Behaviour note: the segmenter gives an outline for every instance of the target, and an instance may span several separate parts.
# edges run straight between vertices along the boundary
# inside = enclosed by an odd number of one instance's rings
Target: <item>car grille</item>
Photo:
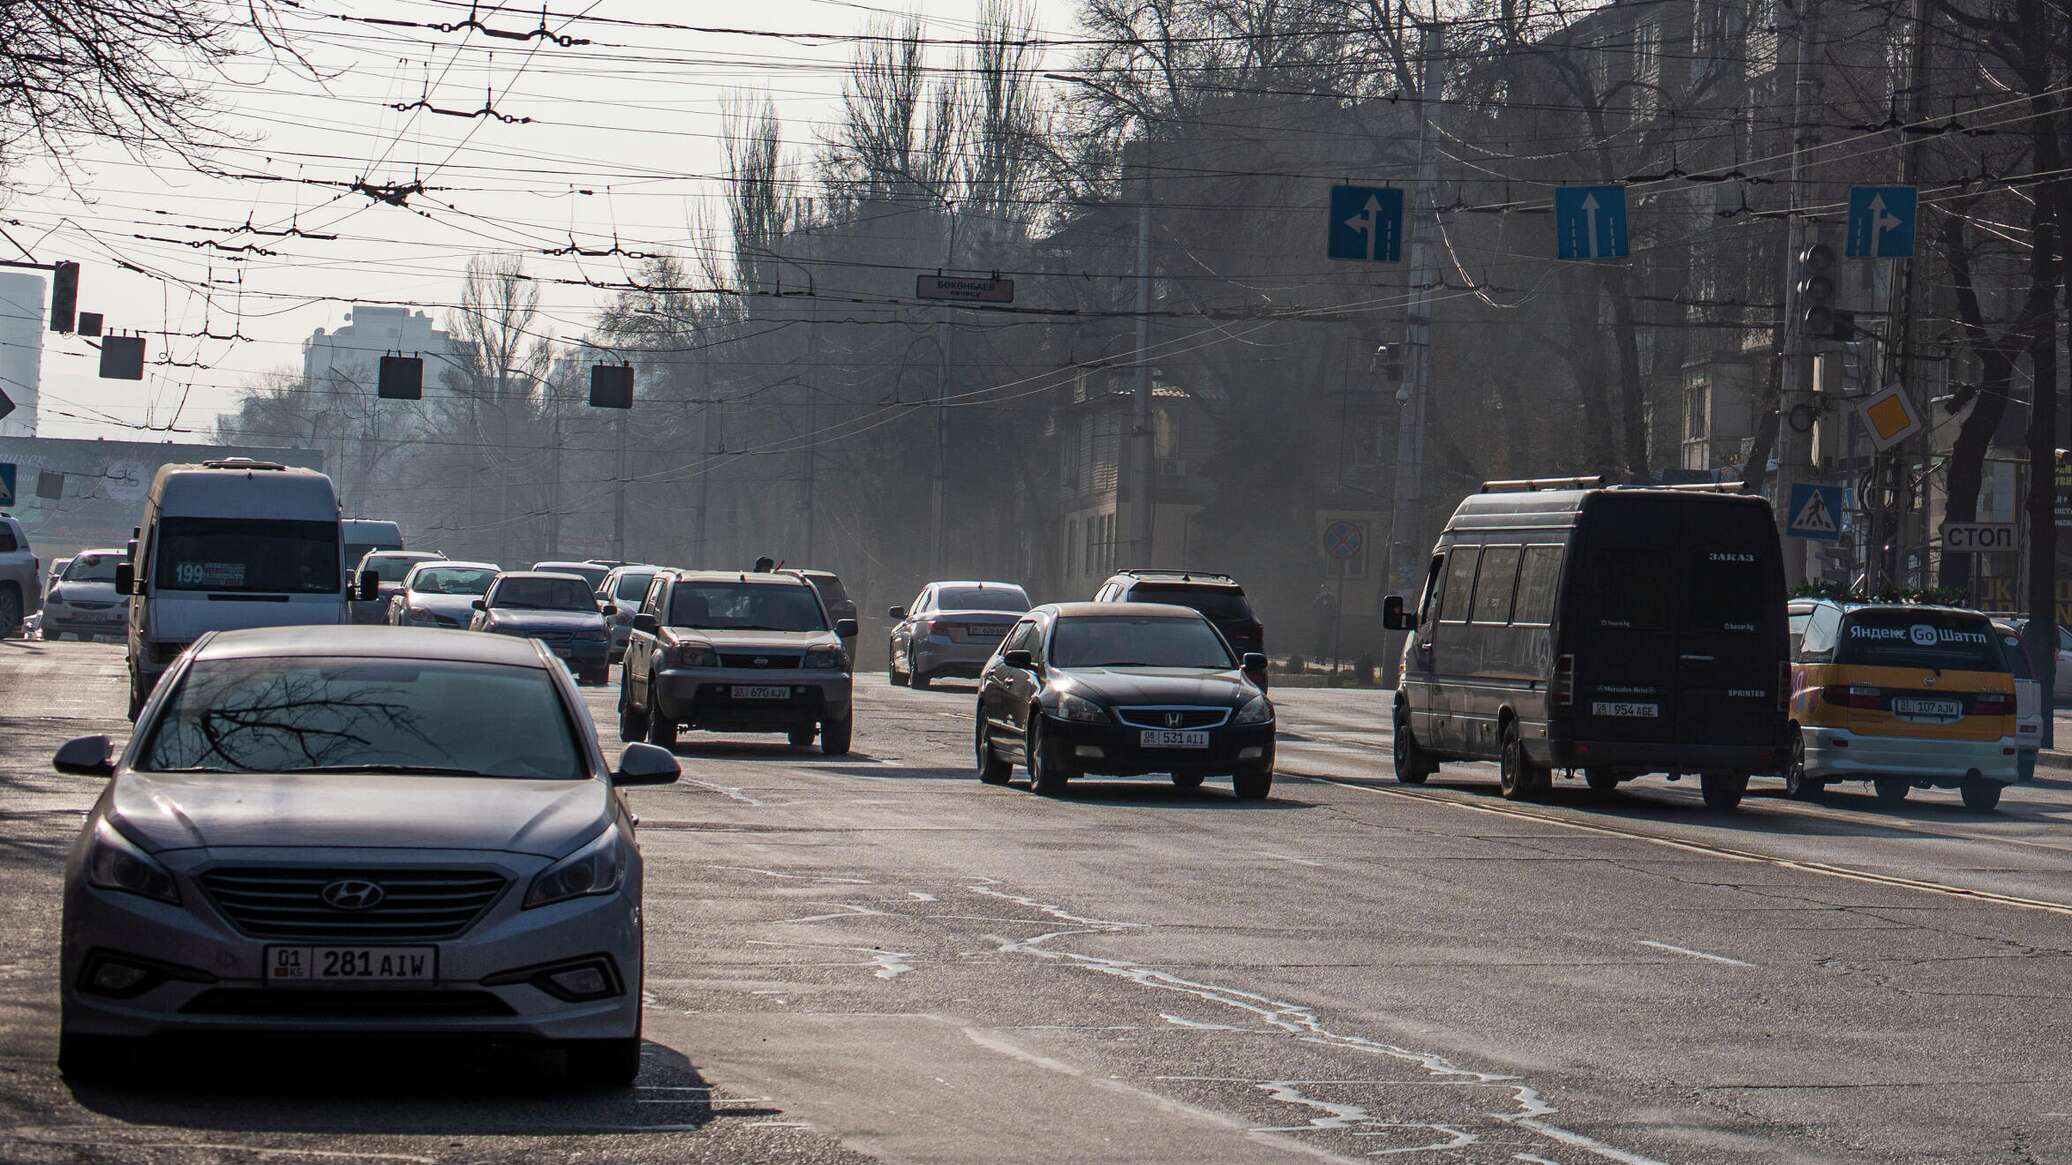
[[[110,609],[116,605],[114,601],[89,601],[67,600],[67,605],[80,610],[98,611]]]
[[[213,904],[242,933],[257,938],[442,940],[460,935],[496,900],[508,882],[502,874],[478,870],[332,870],[288,868],[234,868],[208,871],[199,879]],[[320,894],[325,886],[345,879],[372,881],[385,895],[373,908],[343,912],[326,905]]]
[[[382,989],[218,988],[202,992],[180,1009],[188,1015],[379,1019],[389,1017],[503,1017],[516,1012],[496,994],[485,991],[447,991],[408,989]]]
[[[1227,721],[1232,712],[1227,708],[1199,707],[1175,708],[1138,706],[1117,708],[1117,714],[1123,723],[1137,728],[1167,730],[1196,730],[1220,727]],[[1172,722],[1177,716],[1179,723]]]
[[[720,658],[722,667],[753,669],[795,669],[801,666],[802,655],[797,654],[758,652],[754,653],[721,653]]]

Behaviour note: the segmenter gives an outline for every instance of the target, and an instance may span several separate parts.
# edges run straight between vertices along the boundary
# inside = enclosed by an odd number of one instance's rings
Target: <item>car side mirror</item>
[[[892,606],[887,609],[887,617],[897,620],[904,620],[906,613],[906,608],[899,606]]]
[[[664,785],[674,783],[678,780],[681,770],[678,760],[669,750],[647,743],[634,743],[627,746],[613,775],[613,783],[618,786]]]
[[[115,588],[118,594],[126,596],[136,594],[136,578],[133,566],[127,562],[117,565],[116,572]]]
[[[1002,657],[1003,662],[1007,667],[1023,670],[1034,670],[1034,660],[1033,653],[1027,650],[1018,649],[1005,652]]]
[[[1241,662],[1241,667],[1243,672],[1249,675],[1262,676],[1267,672],[1269,665],[1269,659],[1264,653],[1244,653]]]
[[[633,615],[632,625],[634,630],[650,634],[656,634],[660,628],[659,620],[656,615],[646,612],[640,612]]]
[[[62,745],[53,758],[53,767],[57,772],[75,775],[107,777],[114,773],[112,740],[104,734],[74,738]]]
[[[356,589],[357,597],[362,601],[372,601],[378,598],[381,580],[377,572],[369,570],[359,572]]]
[[[486,599],[476,598],[470,603],[473,610],[480,611],[487,611]]]
[[[1416,626],[1415,620],[1406,613],[1403,597],[1396,595],[1389,595],[1384,599],[1382,611],[1382,622],[1385,629],[1392,631],[1413,631]]]
[[[616,610],[616,605],[609,600],[598,600],[597,605],[600,614],[613,614]]]
[[[852,618],[836,619],[834,629],[839,638],[853,638],[859,634],[859,626],[858,621]]]

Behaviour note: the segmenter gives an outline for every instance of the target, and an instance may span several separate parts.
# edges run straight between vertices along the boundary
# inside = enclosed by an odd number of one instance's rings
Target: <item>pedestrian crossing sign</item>
[[[1842,487],[1799,483],[1793,484],[1785,533],[1789,536],[1812,540],[1839,541],[1843,508]]]

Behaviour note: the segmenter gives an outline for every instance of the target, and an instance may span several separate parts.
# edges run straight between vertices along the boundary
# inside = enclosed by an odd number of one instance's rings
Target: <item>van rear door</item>
[[[1691,512],[1681,524],[1680,563],[1686,600],[1682,614],[1677,663],[1678,741],[1696,745],[1776,745],[1784,729],[1778,688],[1783,682],[1785,598],[1777,538],[1767,510],[1751,504],[1720,504],[1708,498],[1691,498]]]
[[[1654,743],[1675,740],[1678,711],[1676,696],[1678,641],[1676,624],[1684,602],[1684,572],[1663,569],[1681,537],[1677,499],[1634,494],[1603,493],[1586,498],[1578,531],[1569,553],[1567,599],[1562,608],[1563,651],[1574,655],[1574,740],[1614,743]]]

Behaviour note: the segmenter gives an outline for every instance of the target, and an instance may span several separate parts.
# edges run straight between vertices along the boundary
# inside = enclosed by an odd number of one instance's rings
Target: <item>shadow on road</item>
[[[1240,801],[1232,795],[1227,781],[1219,783],[1212,780],[1199,788],[1185,789],[1173,785],[1164,776],[1136,779],[1089,776],[1071,778],[1062,796],[1045,799],[1059,802],[1170,809],[1230,811],[1290,810],[1312,808],[1314,803],[1278,795],[1255,801]],[[1017,780],[1013,787],[1028,790],[1027,781]]]

